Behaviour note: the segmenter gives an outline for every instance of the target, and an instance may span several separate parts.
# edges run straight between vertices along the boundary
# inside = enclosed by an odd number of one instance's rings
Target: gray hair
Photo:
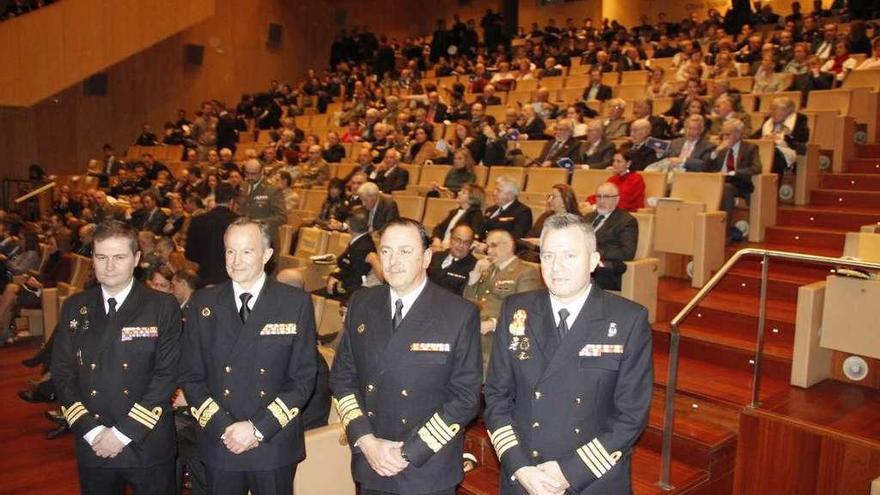
[[[358,196],[375,196],[379,194],[379,188],[375,183],[371,182],[366,182],[358,188]]]
[[[573,227],[580,229],[584,234],[587,246],[590,252],[596,252],[596,242],[595,233],[591,225],[582,216],[571,213],[562,213],[552,215],[546,219],[541,233],[540,240],[542,244],[545,237],[549,232],[554,231],[561,230]]]
[[[227,227],[224,237],[229,233],[232,228],[237,227],[256,226],[259,231],[263,246],[264,249],[269,249],[272,245],[272,233],[269,225],[265,221],[246,217],[240,217],[234,221]]]
[[[646,119],[638,119],[633,121],[630,128],[634,130],[638,128],[646,129],[650,131],[651,127],[650,121]]]
[[[784,96],[773,98],[772,103],[774,107],[778,105],[785,108],[789,113],[795,111],[795,103],[790,97]]]
[[[740,120],[736,118],[731,118],[725,122],[722,126],[722,132],[729,132],[735,130],[741,135],[744,131],[745,127],[744,123]]]
[[[501,176],[496,179],[496,186],[499,190],[512,193],[514,196],[518,196],[519,192],[519,186],[511,177],[507,176]]]

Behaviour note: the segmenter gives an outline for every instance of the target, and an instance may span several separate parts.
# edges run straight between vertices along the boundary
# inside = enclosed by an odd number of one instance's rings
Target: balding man
[[[497,179],[493,193],[495,204],[486,210],[484,227],[485,231],[498,230],[504,230],[510,232],[516,241],[521,238],[532,228],[532,210],[518,200],[519,187],[510,177],[502,176]]]
[[[751,180],[753,175],[760,174],[762,169],[758,147],[754,144],[742,141],[745,127],[743,123],[736,119],[732,119],[723,125],[721,132],[721,142],[712,154],[706,168],[706,172],[718,172],[725,175],[725,183],[722,201],[722,207],[727,214],[728,227],[732,222],[732,214],[734,209],[736,196],[747,200],[754,188]]]
[[[486,84],[481,95],[477,96],[475,102],[480,104],[484,106],[495,105],[501,105],[502,103],[501,98],[495,95],[495,89],[494,85],[490,84]]]
[[[651,99],[644,98],[636,100],[633,104],[633,120],[643,119],[647,120],[651,125],[650,135],[658,139],[668,139],[671,133],[669,126],[666,120],[662,116],[653,115],[653,103]]]
[[[252,219],[265,221],[273,235],[273,239],[277,239],[277,229],[286,222],[286,206],[283,192],[276,186],[268,183],[263,173],[263,166],[258,159],[248,159],[243,168],[246,182],[238,199],[238,211],[241,215]]]
[[[456,294],[462,294],[468,280],[468,275],[477,262],[471,251],[475,237],[475,232],[471,226],[463,223],[453,228],[450,236],[449,249],[435,253],[427,272],[430,279],[438,285]]]
[[[703,171],[711,153],[714,149],[714,145],[705,137],[705,119],[700,115],[691,115],[685,119],[684,128],[684,136],[673,140],[665,156],[673,167],[698,172]]]
[[[580,159],[575,162],[585,168],[604,169],[610,166],[612,162],[615,149],[615,145],[605,137],[603,124],[598,120],[592,120],[587,123],[586,139],[582,146],[582,155]]]
[[[608,101],[610,107],[609,116],[602,121],[605,136],[609,139],[616,139],[628,136],[630,125],[623,116],[626,106],[626,102],[622,99],[616,98]]]
[[[361,185],[358,190],[357,194],[362,206],[368,210],[368,224],[370,232],[381,230],[389,222],[399,217],[398,207],[395,201],[390,197],[381,195],[378,186],[372,182],[368,182]]]
[[[651,137],[651,123],[645,119],[637,119],[630,125],[630,137],[632,144],[632,158],[630,168],[631,171],[642,171],[649,165],[659,160],[658,152],[646,144],[648,138]]]
[[[406,189],[409,179],[409,172],[405,169],[399,166],[400,154],[396,149],[391,148],[385,151],[384,160],[375,168],[373,179],[383,193],[389,194],[394,191],[402,190]]]
[[[447,107],[444,103],[440,102],[439,95],[435,90],[428,93],[428,103],[426,109],[426,120],[431,123],[441,123],[447,118]]]
[[[572,120],[566,118],[558,121],[555,130],[555,139],[546,143],[537,160],[532,165],[538,165],[542,167],[549,167],[560,166],[559,161],[565,159],[569,159],[573,165],[579,161],[581,154],[581,143],[573,137],[573,131],[574,124]]]
[[[620,199],[620,193],[616,184],[605,182],[598,187],[596,193],[596,209],[585,216],[585,220],[592,225],[596,236],[597,250],[600,255],[600,261],[593,273],[593,277],[603,290],[621,290],[621,277],[627,268],[625,262],[634,259],[638,241],[638,222],[629,212],[618,207]]]
[[[295,180],[294,187],[301,188],[310,188],[316,186],[322,186],[326,184],[329,178],[329,166],[322,156],[322,149],[320,145],[315,144],[308,147],[308,157],[306,161],[300,164],[299,169],[300,171]]]

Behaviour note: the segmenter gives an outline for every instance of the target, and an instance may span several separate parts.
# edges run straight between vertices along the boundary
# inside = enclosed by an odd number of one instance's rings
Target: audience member
[[[585,220],[591,224],[596,235],[597,249],[600,255],[600,261],[593,273],[593,279],[603,290],[621,291],[621,278],[627,267],[625,263],[634,259],[638,242],[639,233],[637,220],[626,210],[618,207],[621,198],[620,191],[614,183],[606,182],[598,187],[595,195],[596,199],[596,209],[585,216]]]

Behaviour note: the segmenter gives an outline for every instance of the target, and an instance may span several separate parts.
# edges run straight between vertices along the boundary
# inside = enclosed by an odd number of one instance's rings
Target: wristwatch
[[[400,455],[403,460],[407,462],[409,462],[409,460],[405,451],[404,446],[401,446],[400,451]]]

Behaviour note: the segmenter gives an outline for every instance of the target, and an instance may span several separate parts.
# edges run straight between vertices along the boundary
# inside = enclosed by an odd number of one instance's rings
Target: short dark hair
[[[226,204],[232,201],[235,195],[235,191],[233,187],[229,184],[224,182],[220,182],[217,186],[214,193],[215,197],[215,204]]]
[[[132,253],[135,254],[140,251],[137,235],[137,231],[130,225],[120,220],[110,219],[112,220],[105,220],[97,224],[94,231],[92,241],[94,246],[97,242],[112,238],[125,238],[129,243]]]
[[[198,286],[199,282],[199,278],[197,274],[193,269],[185,268],[180,270],[175,273],[173,278],[183,281],[191,290],[195,290]]]
[[[350,231],[354,233],[363,233],[368,231],[369,225],[369,210],[360,206],[353,209],[349,215],[347,221]]]
[[[405,217],[399,217],[386,224],[382,230],[381,235],[383,235],[389,229],[393,227],[409,227],[414,228],[418,231],[421,241],[423,249],[428,249],[431,245],[431,238],[423,224],[413,219]]]

